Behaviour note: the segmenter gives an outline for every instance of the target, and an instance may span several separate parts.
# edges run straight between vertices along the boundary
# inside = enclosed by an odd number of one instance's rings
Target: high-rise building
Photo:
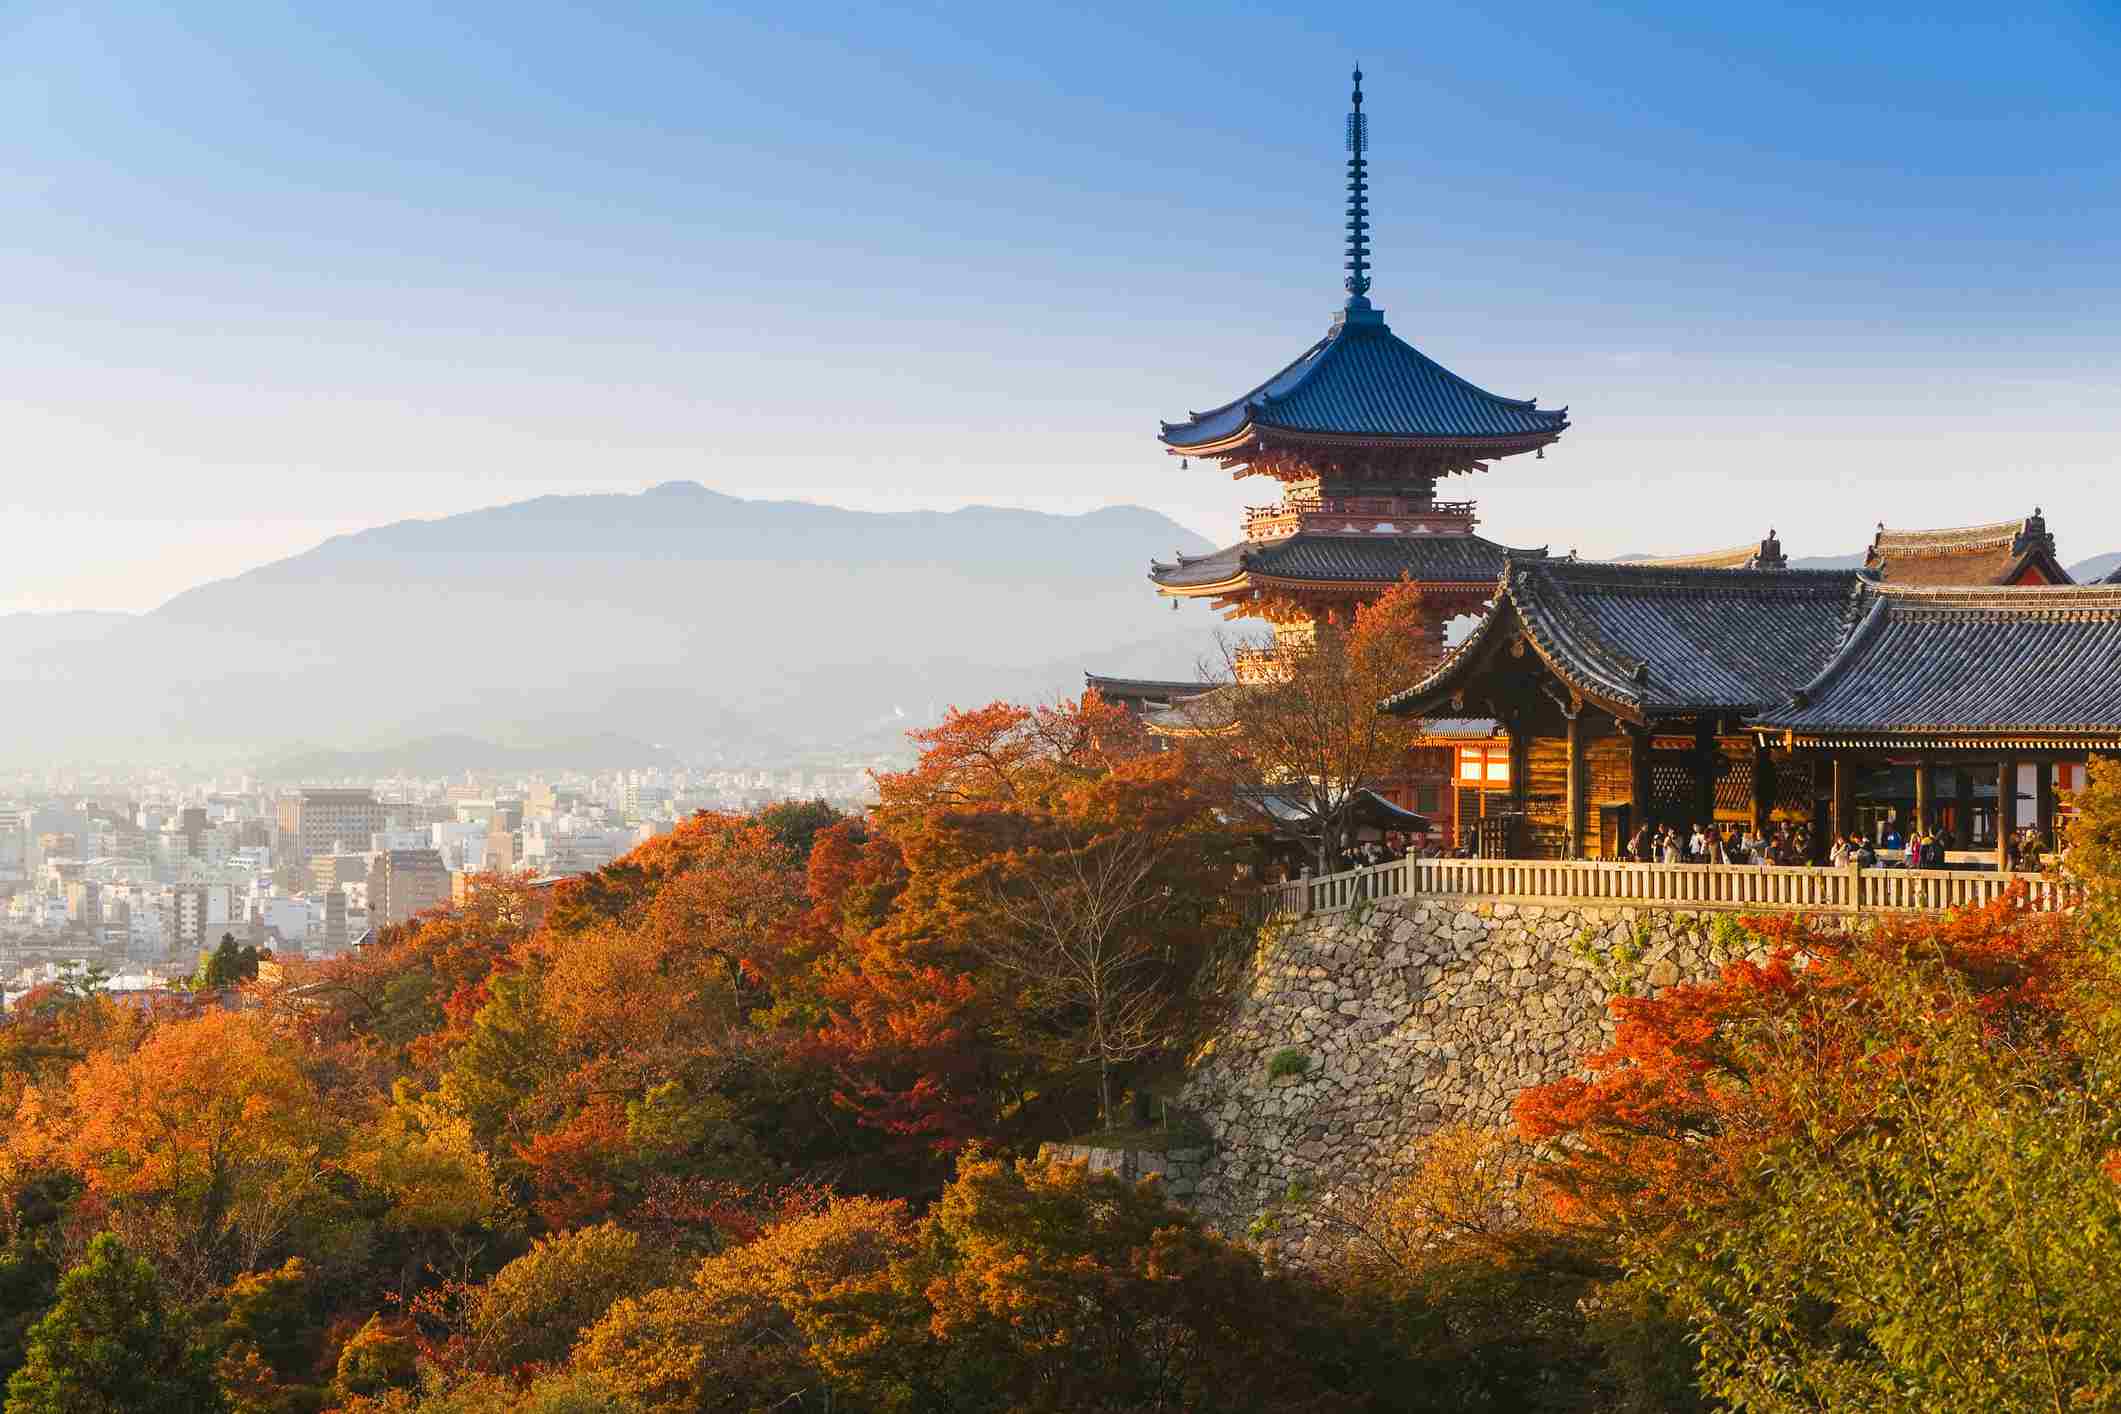
[[[345,952],[348,946],[347,903],[346,893],[342,889],[332,888],[323,897],[324,910],[323,931],[324,946],[327,952],[334,955]]]
[[[440,851],[433,849],[380,851],[374,856],[369,869],[367,888],[371,927],[379,928],[404,922],[421,911],[446,905],[452,900],[451,874]]]
[[[355,849],[366,844],[370,836],[385,827],[385,808],[368,789],[306,788],[293,796],[280,799],[278,813],[280,836],[276,858],[298,867],[320,854],[332,852],[342,844]]]
[[[179,953],[203,949],[218,941],[220,933],[230,929],[233,915],[233,888],[227,885],[195,883],[173,884],[169,890],[170,924],[164,931],[170,950]]]

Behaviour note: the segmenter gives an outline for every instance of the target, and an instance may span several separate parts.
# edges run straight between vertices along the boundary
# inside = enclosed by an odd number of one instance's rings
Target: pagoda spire
[[[1347,119],[1348,183],[1345,268],[1348,273],[1343,284],[1349,296],[1346,307],[1350,311],[1368,311],[1371,307],[1366,297],[1370,288],[1366,158],[1367,146],[1367,119],[1362,110],[1361,72],[1359,65],[1353,72],[1352,107]]]

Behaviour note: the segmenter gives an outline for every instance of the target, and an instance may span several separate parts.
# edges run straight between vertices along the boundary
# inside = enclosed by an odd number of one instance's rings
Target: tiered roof
[[[1485,586],[1496,581],[1508,556],[1545,557],[1545,549],[1513,550],[1476,535],[1441,534],[1429,536],[1298,534],[1274,541],[1238,543],[1200,557],[1179,556],[1175,563],[1152,561],[1148,577],[1161,588],[1197,594],[1252,585],[1326,586],[1343,584],[1384,585],[1406,578],[1419,583]]]
[[[1162,424],[1161,440],[1172,454],[1240,461],[1278,446],[1329,448],[1433,448],[1464,455],[1442,457],[1433,472],[1473,469],[1476,457],[1505,455],[1545,447],[1568,427],[1567,410],[1540,410],[1533,401],[1501,397],[1460,378],[1393,334],[1367,296],[1371,287],[1366,190],[1367,117],[1362,113],[1361,73],[1357,69],[1348,126],[1348,191],[1345,302],[1330,331],[1285,368],[1239,397],[1179,422]]]
[[[2038,508],[2026,519],[1942,529],[1889,530],[1881,523],[1866,555],[1865,568],[1890,583],[1918,586],[1967,586],[2041,584],[2066,585],[2074,582],[2058,560],[2055,540]]]
[[[1095,691],[1107,702],[1126,706],[1136,711],[1168,708],[1176,703],[1211,690],[1213,685],[1194,680],[1148,680],[1107,676],[1084,672],[1086,691]]]
[[[1544,447],[1568,427],[1567,410],[1540,410],[1534,401],[1502,398],[1458,377],[1392,333],[1378,311],[1349,311],[1327,335],[1274,377],[1230,402],[1177,423],[1164,423],[1159,439],[1176,455],[1223,455],[1265,443],[1315,443],[1340,446],[1461,448],[1489,456]]]

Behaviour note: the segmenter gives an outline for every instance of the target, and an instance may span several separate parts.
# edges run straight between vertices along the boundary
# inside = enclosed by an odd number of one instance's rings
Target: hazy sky
[[[1471,483],[1495,539],[1602,553],[1713,548],[1778,527],[1794,555],[1859,548],[1874,521],[1935,526],[2048,510],[2068,560],[2121,546],[2121,14],[2114,1],[1882,7],[1667,4],[1014,5],[358,4],[0,2],[0,608],[139,607],[347,529],[565,490],[630,489],[684,477],[730,492],[882,508],[993,502],[1072,510],[1125,500],[1154,506],[1220,540],[1273,488],[1160,456],[1156,420],[1227,400],[1302,350],[1337,307],[1345,72],[1360,57],[1372,116],[1376,299],[1398,333],[1483,387],[1571,407],[1577,425],[1545,461],[1513,460]]]

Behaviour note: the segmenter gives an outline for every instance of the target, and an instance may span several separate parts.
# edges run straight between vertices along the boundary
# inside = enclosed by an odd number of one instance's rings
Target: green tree
[[[243,981],[256,980],[260,955],[254,946],[238,946],[232,933],[225,933],[217,946],[211,953],[202,954],[200,964],[193,980],[194,987],[201,990],[217,990],[234,986]]]
[[[0,1249],[0,1381],[9,1377],[23,1365],[30,1330],[55,1299],[61,1273],[43,1243],[30,1235],[17,1236]]]
[[[226,1408],[206,1351],[194,1342],[182,1316],[170,1308],[154,1270],[110,1234],[94,1238],[82,1264],[70,1270],[60,1283],[56,1304],[30,1331],[25,1363],[9,1380],[6,1409],[12,1414],[212,1414]]]
[[[820,798],[807,801],[786,800],[764,807],[754,817],[794,859],[799,862],[808,860],[816,835],[846,817]]]
[[[1852,1112],[1807,1087],[1788,1086],[1799,1122],[1738,1179],[1731,1204],[1716,1219],[1646,1253],[1642,1280],[1695,1328],[1705,1392],[1745,1411],[1852,1410],[1936,1414],[2114,1408],[2121,1404],[2121,1148],[2121,1087],[2110,1052],[2088,1055],[2003,1034],[1965,986],[1940,980],[1934,963],[1871,961],[1867,1006],[1836,1005],[1804,1029],[1764,1019],[1727,1029],[1725,1042],[1766,1085],[1804,1072],[1814,1047],[1857,1058],[1867,1102]]]

